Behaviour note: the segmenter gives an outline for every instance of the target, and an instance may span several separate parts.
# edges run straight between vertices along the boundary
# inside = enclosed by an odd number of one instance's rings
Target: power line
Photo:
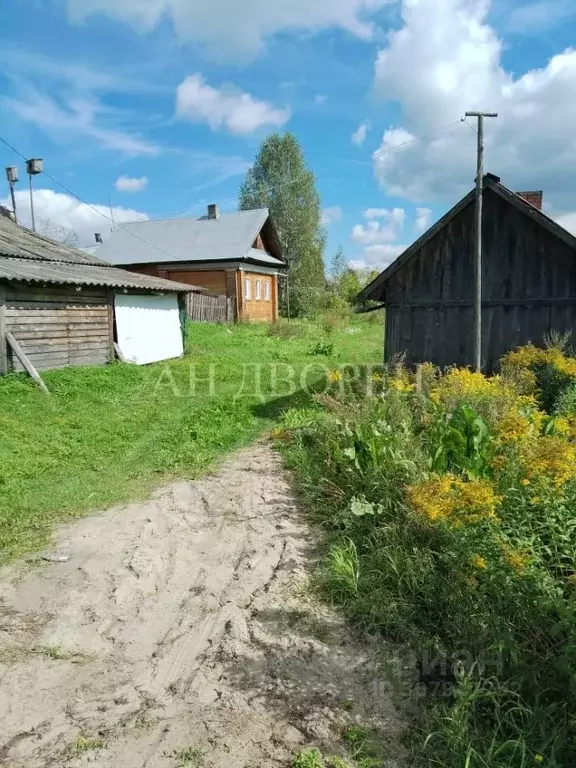
[[[380,150],[376,150],[371,156],[374,157],[387,153],[446,130],[460,123],[465,122],[465,118],[460,118],[445,125],[438,127],[427,132],[413,137],[399,144],[390,146]],[[160,214],[155,218],[169,218],[177,214],[190,212],[202,208],[202,203],[187,207],[165,214]],[[371,161],[365,160],[349,160],[343,161],[342,165],[361,164],[371,164]],[[318,178],[322,178],[326,173],[336,170],[341,166],[327,168],[314,175]],[[294,179],[278,185],[278,190],[296,183],[299,179]],[[221,200],[219,204],[225,204],[237,200],[237,195],[228,198]],[[466,124],[471,128],[470,124]]]
[[[174,260],[174,256],[155,244],[148,241],[101,211],[75,193],[45,170],[43,174],[67,193],[116,226],[122,229],[143,243],[152,247]],[[464,122],[470,129],[474,130],[470,124],[466,122],[465,118],[460,118],[445,125],[438,127],[427,132],[410,138],[405,141],[374,152],[371,157],[377,157],[434,135],[450,128],[459,123]],[[202,203],[191,206],[164,214],[159,214],[149,220],[155,220],[172,218],[177,214],[182,214],[202,209]],[[5,139],[0,135],[0,141],[23,159],[28,160],[25,156]],[[370,164],[369,160],[346,160],[340,165],[363,164]],[[281,184],[276,188],[281,189],[298,183],[299,179],[292,179]],[[323,170],[314,176],[318,178],[332,171],[337,170],[340,166],[332,167]],[[237,198],[237,194],[219,201],[221,205],[230,202],[234,202]]]
[[[154,243],[152,243],[143,238],[120,223],[116,223],[113,218],[107,215],[91,204],[86,201],[58,180],[48,172],[44,170],[43,174],[68,194],[116,226],[120,228],[141,242],[155,249],[172,260],[178,261],[173,255]],[[0,141],[19,156],[26,161],[27,159],[22,153],[0,135]]]

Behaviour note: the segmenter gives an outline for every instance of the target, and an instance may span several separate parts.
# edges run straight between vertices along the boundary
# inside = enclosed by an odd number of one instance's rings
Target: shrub
[[[524,768],[541,763],[554,768],[568,768],[574,764],[576,705],[576,516],[576,420],[572,420],[576,395],[572,360],[556,348],[539,350],[529,345],[506,356],[501,376],[488,377],[456,368],[439,377],[430,365],[413,375],[400,366],[383,376],[381,388],[352,387],[335,396],[317,399],[325,408],[293,431],[284,447],[320,522],[331,537],[323,571],[323,587],[360,626],[383,632],[411,645],[421,662],[421,682],[442,696],[431,696],[426,718],[428,738],[416,738],[415,756],[418,764],[458,768]],[[555,403],[554,417],[539,409],[536,396],[549,407]],[[431,652],[438,659],[435,664],[424,663]]]
[[[334,352],[334,346],[333,342],[327,341],[317,341],[314,345],[310,347],[309,352],[310,355],[320,355],[329,357],[333,356]]]

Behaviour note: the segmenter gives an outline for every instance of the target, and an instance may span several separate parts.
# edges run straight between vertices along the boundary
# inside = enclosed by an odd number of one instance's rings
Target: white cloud
[[[219,90],[207,84],[201,74],[195,74],[186,78],[177,88],[177,115],[198,122],[206,122],[213,131],[223,126],[235,134],[246,134],[251,133],[264,126],[282,127],[290,119],[290,110],[278,108],[268,103],[255,99],[250,95],[232,87],[225,87]]]
[[[94,244],[94,232],[102,233],[103,240],[109,234],[112,226],[110,219],[110,210],[108,205],[95,204],[91,207],[66,194],[56,192],[50,189],[34,189],[34,203],[35,219],[38,223],[45,219],[57,225],[72,230],[78,234],[79,245],[89,245]],[[31,227],[30,203],[28,191],[20,190],[15,192],[18,221],[24,226]],[[149,219],[148,215],[140,211],[119,207],[112,207],[114,220],[119,223],[130,221]],[[6,198],[0,202],[11,209],[11,202]]]
[[[576,211],[559,214],[553,214],[552,216],[560,225],[573,234],[576,235]]]
[[[144,176],[139,178],[137,177],[120,176],[115,183],[115,187],[117,191],[126,192],[139,192],[146,189],[148,184],[148,178]]]
[[[102,13],[129,24],[142,33],[149,31],[167,19],[172,20],[177,35],[183,40],[192,40],[206,46],[212,54],[222,58],[247,57],[255,55],[263,48],[266,39],[280,32],[315,32],[331,28],[339,28],[361,39],[372,39],[374,27],[368,16],[390,3],[389,0],[281,0],[201,0],[66,0],[72,21],[82,22],[93,14]]]
[[[371,127],[371,124],[369,120],[364,120],[358,127],[355,132],[351,136],[351,140],[355,145],[360,146],[363,144]]]
[[[543,31],[553,29],[560,24],[576,17],[576,8],[572,0],[543,0],[515,7],[511,11],[507,18],[506,27],[509,31],[523,35],[536,34],[541,35]]]
[[[341,206],[334,206],[326,208],[322,211],[322,217],[321,221],[322,225],[327,226],[333,223],[341,220],[343,212]]]
[[[417,207],[414,225],[414,229],[418,232],[423,232],[429,228],[432,220],[432,210],[428,208],[422,207]]]
[[[138,133],[125,130],[119,123],[120,116],[116,110],[106,106],[91,94],[70,97],[59,103],[56,99],[30,88],[23,88],[18,98],[2,97],[1,102],[22,120],[31,123],[51,136],[55,142],[67,144],[72,140],[89,138],[96,142],[102,149],[117,151],[130,156],[149,156],[158,154],[163,150],[160,146],[144,139]]]
[[[381,243],[389,243],[397,239],[402,231],[406,216],[405,210],[401,208],[387,209],[377,209],[371,208],[364,211],[364,217],[368,220],[366,225],[362,224],[354,225],[352,230],[351,239],[355,242],[367,245]],[[373,220],[377,218],[384,220],[382,222]]]
[[[381,99],[400,104],[403,125],[390,127],[384,134],[380,151],[374,155],[375,174],[388,194],[404,196],[417,201],[439,198],[452,202],[474,185],[476,137],[468,125],[458,124],[449,129],[438,131],[439,127],[461,118],[466,110],[482,109],[499,112],[499,118],[486,120],[485,131],[486,150],[485,167],[501,176],[504,183],[513,188],[542,188],[558,207],[570,210],[576,201],[576,188],[573,182],[576,169],[576,143],[573,138],[573,127],[576,122],[576,50],[569,49],[552,57],[542,68],[516,75],[505,70],[502,61],[504,45],[486,19],[491,6],[487,0],[402,0],[403,27],[389,34],[387,47],[378,53],[375,70],[375,92]],[[415,136],[432,131],[430,138],[411,141]],[[394,145],[403,144],[400,149],[390,150]]]
[[[351,269],[377,269],[381,270],[385,268],[397,258],[408,246],[403,244],[373,244],[366,247],[360,257],[350,262]]]

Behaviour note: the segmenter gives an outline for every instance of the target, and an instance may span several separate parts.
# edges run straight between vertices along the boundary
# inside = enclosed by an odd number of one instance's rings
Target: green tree
[[[278,232],[283,250],[289,269],[289,298],[285,289],[281,291],[281,311],[286,314],[289,300],[291,315],[312,314],[319,306],[325,290],[325,281],[323,257],[325,238],[321,222],[321,206],[314,175],[306,166],[303,152],[295,136],[289,133],[282,135],[276,133],[269,136],[264,140],[253,167],[249,170],[240,190],[239,197],[240,211],[267,206]]]
[[[333,256],[331,261],[329,273],[332,281],[336,282],[340,280],[340,279],[346,271],[347,267],[347,263],[342,246],[340,245]]]

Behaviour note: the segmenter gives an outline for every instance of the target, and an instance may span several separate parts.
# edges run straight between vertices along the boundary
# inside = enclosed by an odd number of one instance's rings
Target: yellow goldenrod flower
[[[432,522],[442,521],[456,527],[484,520],[499,522],[496,512],[500,499],[489,482],[484,480],[465,481],[450,474],[435,475],[424,481],[410,486],[406,490],[406,494],[415,511]]]
[[[330,371],[328,372],[327,377],[329,382],[331,383],[335,383],[341,381],[343,377],[342,378],[342,373],[341,371],[336,369],[337,370]]]
[[[485,558],[478,554],[475,554],[472,559],[472,565],[478,569],[482,570],[487,568],[487,562]]]
[[[557,436],[542,436],[537,440],[524,447],[522,451],[522,460],[527,478],[534,482],[550,480],[558,489],[576,476],[576,446]]]

